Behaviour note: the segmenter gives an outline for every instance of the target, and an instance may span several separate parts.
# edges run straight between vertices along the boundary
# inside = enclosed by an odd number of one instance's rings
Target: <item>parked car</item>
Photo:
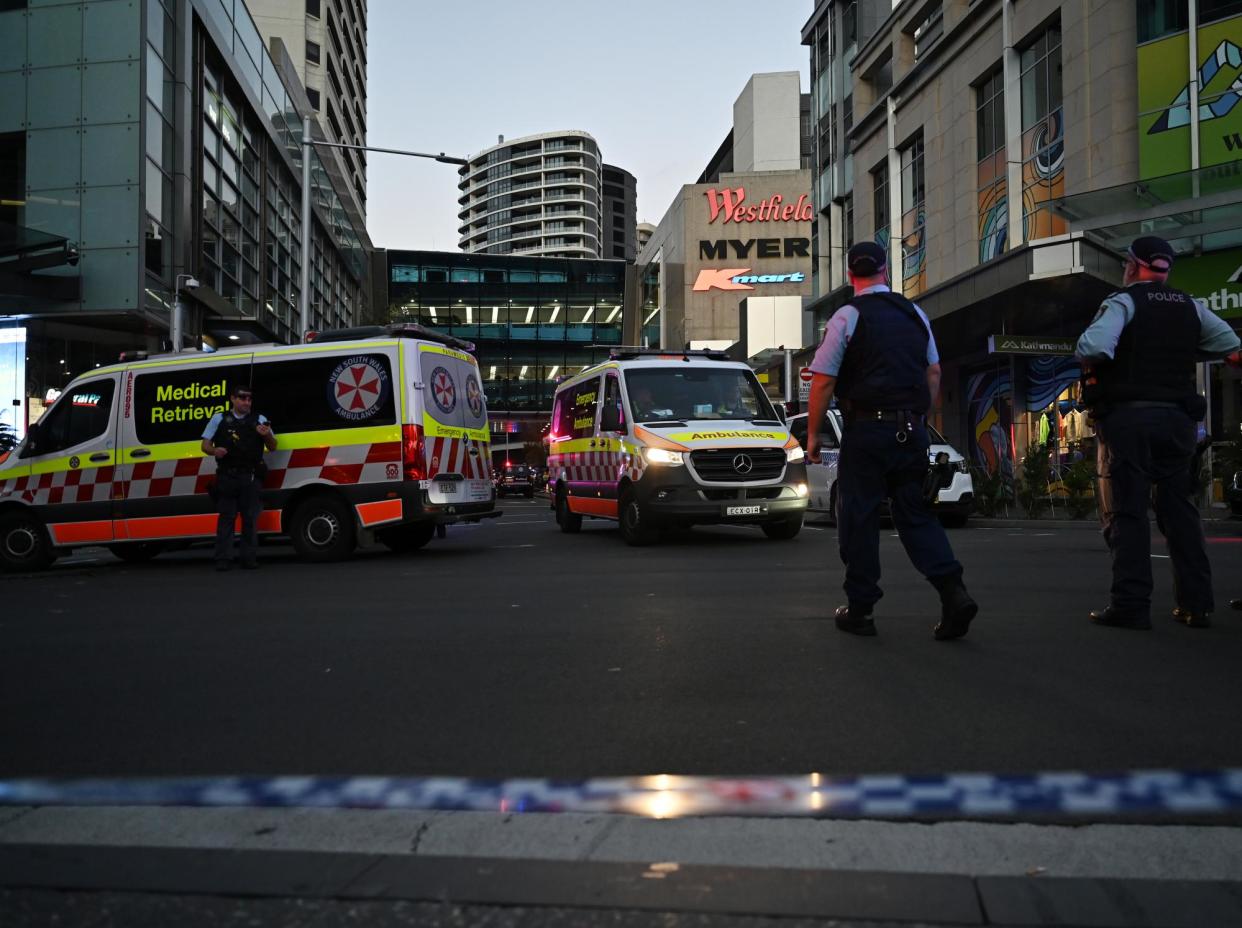
[[[961,527],[967,522],[974,503],[973,484],[967,460],[933,427],[929,425],[929,461],[933,464],[940,453],[947,454],[952,476],[950,483],[940,491],[933,509],[946,526]],[[821,446],[821,461],[817,463],[807,462],[810,506],[808,511],[825,513],[835,525],[837,514],[837,470],[843,426],[840,409],[829,409],[827,426],[820,430]],[[807,434],[807,413],[802,413],[789,417],[790,431],[805,449]]]
[[[497,471],[496,493],[498,497],[513,494],[520,494],[528,498],[532,498],[534,494],[534,470],[528,466],[523,464],[506,464],[504,469]]]
[[[1225,487],[1225,495],[1231,511],[1234,516],[1242,516],[1242,469],[1233,473],[1231,483]]]

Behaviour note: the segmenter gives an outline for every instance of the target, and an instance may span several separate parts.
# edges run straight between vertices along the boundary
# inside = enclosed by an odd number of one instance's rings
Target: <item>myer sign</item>
[[[1169,279],[1169,285],[1185,290],[1197,298],[1204,300],[1213,311],[1223,318],[1232,319],[1242,319],[1242,247],[1192,257],[1188,256],[1176,258]]]
[[[988,340],[989,354],[1054,355],[1074,355],[1077,339],[1072,337],[997,335],[991,335]]]

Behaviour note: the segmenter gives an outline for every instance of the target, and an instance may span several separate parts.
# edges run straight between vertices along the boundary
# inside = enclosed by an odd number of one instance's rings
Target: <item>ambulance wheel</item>
[[[421,548],[428,544],[435,535],[436,525],[431,522],[397,526],[385,529],[378,533],[379,540],[392,551],[399,554],[412,552]]]
[[[631,546],[647,546],[657,540],[659,533],[657,528],[648,524],[649,520],[642,510],[632,490],[626,490],[620,499],[618,515],[620,530],[623,540]]]
[[[7,572],[31,571],[45,569],[55,560],[56,554],[43,523],[30,514],[19,512],[0,518],[0,570]]]
[[[556,521],[563,533],[574,534],[581,532],[583,519],[581,515],[570,512],[567,501],[567,494],[563,491],[559,491],[556,497],[555,508]]]
[[[803,516],[799,515],[787,518],[778,522],[763,524],[760,528],[769,539],[778,540],[789,540],[795,538],[801,531],[803,524]]]
[[[331,496],[317,495],[304,500],[295,510],[290,530],[292,544],[299,555],[308,560],[319,562],[341,560],[353,552],[356,542],[356,532],[352,514],[343,502]]]
[[[130,542],[118,544],[109,545],[109,550],[117,557],[123,561],[130,563],[139,563],[149,561],[165,550],[162,544],[151,542]]]

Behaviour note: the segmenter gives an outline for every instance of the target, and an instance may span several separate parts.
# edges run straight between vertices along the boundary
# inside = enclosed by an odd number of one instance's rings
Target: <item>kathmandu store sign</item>
[[[746,187],[718,189],[712,188],[705,192],[709,210],[709,225],[723,215],[723,223],[784,222],[810,222],[813,218],[813,213],[807,194],[800,195],[795,203],[787,203],[780,194],[774,194],[756,204],[746,204]]]
[[[723,268],[719,269],[701,269],[692,289],[697,293],[714,289],[725,291],[750,291],[755,289],[755,284],[762,285],[788,283],[802,283],[807,278],[803,272],[755,275],[750,273],[751,268]]]

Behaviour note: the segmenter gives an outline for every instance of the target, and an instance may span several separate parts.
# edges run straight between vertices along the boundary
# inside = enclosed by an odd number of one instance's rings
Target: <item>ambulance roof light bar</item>
[[[320,332],[313,339],[313,343],[354,340],[385,337],[412,338],[435,342],[473,354],[476,349],[475,344],[413,323],[398,323],[384,326],[378,325],[352,327]]]
[[[674,350],[657,348],[622,346],[589,346],[602,348],[608,347],[610,351],[610,360],[622,360],[640,358],[653,358],[680,359],[688,361],[692,358],[700,358],[725,361],[732,360],[726,352],[713,349],[696,349]]]

